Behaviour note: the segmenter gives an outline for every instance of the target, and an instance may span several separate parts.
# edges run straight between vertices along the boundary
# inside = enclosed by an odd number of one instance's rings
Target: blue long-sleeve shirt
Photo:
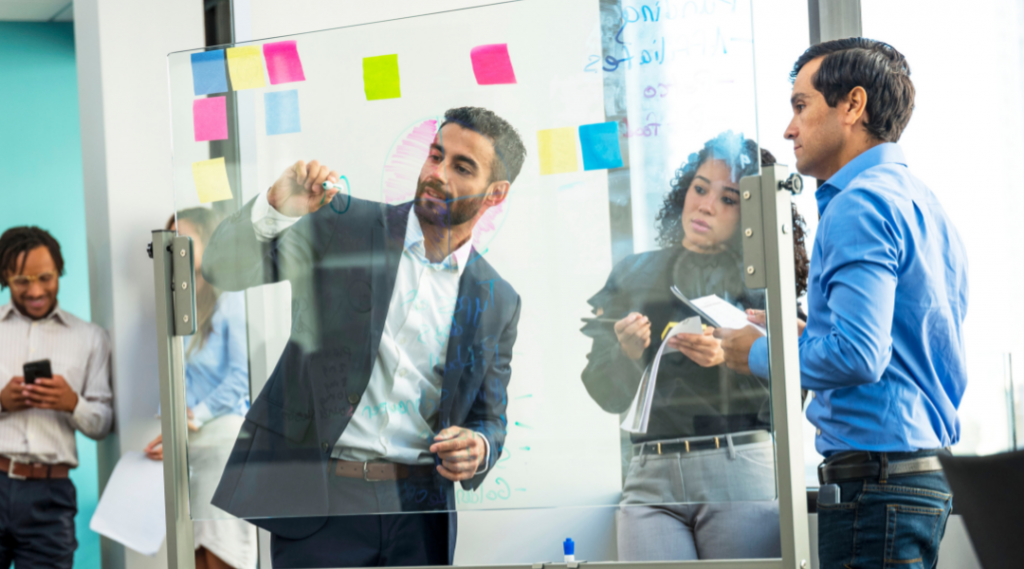
[[[954,226],[932,192],[908,171],[902,150],[895,143],[885,143],[866,151],[843,167],[815,192],[821,218],[814,244],[809,280],[807,326],[799,341],[801,386],[817,393],[807,408],[807,418],[817,427],[816,449],[824,455],[847,450],[888,451],[892,452],[939,448],[955,444],[959,438],[958,408],[967,383],[962,326],[968,303],[966,250]],[[769,377],[767,339],[762,337],[750,349],[749,364],[754,375]]]
[[[220,295],[212,319],[212,329],[203,346],[189,356],[185,366],[186,386],[186,404],[192,410],[195,422],[199,425],[226,414],[244,415],[249,408],[249,383],[244,293],[238,292],[225,292]],[[186,354],[190,342],[198,340],[197,336],[186,337]]]

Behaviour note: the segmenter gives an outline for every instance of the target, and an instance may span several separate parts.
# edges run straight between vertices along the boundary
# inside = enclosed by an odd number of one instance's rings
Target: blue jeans
[[[840,503],[827,505],[818,503],[819,569],[932,569],[937,566],[938,552],[952,505],[952,493],[941,471],[892,477],[883,482],[875,478],[840,482]],[[907,453],[876,453],[892,461],[936,455],[938,451],[919,451]],[[835,460],[837,454],[824,461]]]

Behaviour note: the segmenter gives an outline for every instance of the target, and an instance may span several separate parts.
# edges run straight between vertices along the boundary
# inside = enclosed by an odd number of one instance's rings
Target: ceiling
[[[71,0],[0,0],[0,21],[69,22],[73,20],[73,6]]]

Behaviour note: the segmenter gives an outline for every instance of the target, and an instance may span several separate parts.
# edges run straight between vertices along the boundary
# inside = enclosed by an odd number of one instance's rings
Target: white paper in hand
[[[108,482],[90,522],[90,529],[146,556],[156,556],[164,540],[166,528],[162,462],[150,460],[141,452],[130,452],[124,454],[118,462]]]
[[[762,335],[766,335],[766,329],[749,321],[745,312],[716,295],[710,295],[690,301],[695,305],[716,321],[722,328],[733,329],[740,329],[750,326],[758,330]]]
[[[702,327],[699,316],[695,316],[678,323],[667,333],[653,361],[643,373],[639,387],[626,417],[620,426],[624,430],[631,433],[642,434],[647,431],[661,357],[665,354],[677,351],[669,346],[667,340],[680,333],[697,334],[702,334]]]

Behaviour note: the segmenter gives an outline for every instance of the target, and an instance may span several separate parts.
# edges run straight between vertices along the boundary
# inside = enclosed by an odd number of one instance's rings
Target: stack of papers
[[[686,299],[673,289],[675,295],[700,314],[679,323],[669,331],[650,366],[644,371],[639,387],[625,419],[621,424],[621,428],[629,433],[642,434],[647,432],[660,361],[663,355],[677,350],[668,346],[668,339],[680,333],[702,334],[701,317],[707,319],[710,325],[723,328],[738,329],[750,326],[758,330],[763,335],[767,334],[765,328],[749,322],[745,312],[716,295],[711,295],[692,300]]]
[[[163,462],[148,459],[142,452],[126,452],[118,462],[108,482],[90,523],[90,529],[147,556],[155,556],[163,543],[166,529],[165,522],[163,475]]]
[[[648,426],[658,370],[661,358],[664,354],[678,351],[668,345],[667,339],[681,333],[696,334],[702,334],[702,327],[699,316],[695,316],[678,323],[671,329],[665,337],[652,363],[644,372],[639,387],[629,411],[620,428],[628,432],[640,434],[646,433]]]

